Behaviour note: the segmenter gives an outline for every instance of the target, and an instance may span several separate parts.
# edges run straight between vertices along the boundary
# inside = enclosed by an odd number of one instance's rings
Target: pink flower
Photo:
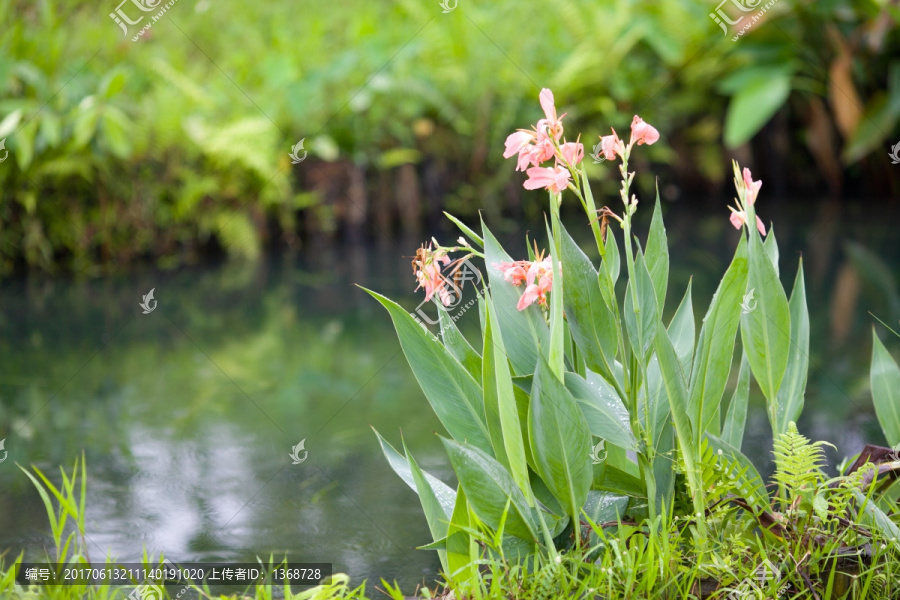
[[[631,144],[643,145],[644,143],[651,145],[659,140],[659,132],[653,127],[642,120],[639,116],[635,115],[631,127]]]
[[[584,153],[584,146],[580,143],[569,142],[562,145],[560,148],[562,156],[569,165],[574,166],[578,164],[583,159]]]
[[[415,289],[423,288],[426,294],[424,300],[429,301],[436,292],[439,298],[446,307],[453,301],[445,287],[447,280],[441,273],[441,264],[446,265],[450,263],[450,259],[444,250],[432,251],[430,244],[417,249],[416,257],[412,264],[418,285]]]
[[[495,265],[503,274],[505,280],[516,286],[521,285],[527,278],[527,269],[530,264],[528,261],[517,261],[513,263],[506,263],[506,262]]]
[[[554,157],[556,152],[552,141],[546,136],[538,135],[538,140],[536,144],[528,147],[528,151],[526,157],[528,163],[535,167],[539,167],[541,164]],[[521,154],[520,154],[519,164],[523,163]],[[523,167],[518,170],[524,170]]]
[[[601,151],[606,160],[614,160],[617,154],[620,156],[624,157],[624,144],[618,137],[615,131],[613,130],[612,135],[605,136],[601,136]]]
[[[761,180],[753,182],[751,173],[748,168],[743,168],[743,180],[746,191],[745,198],[745,203],[749,206],[753,206],[762,184]]]
[[[538,121],[537,128],[538,133],[552,136],[555,140],[559,140],[563,133],[562,120],[562,115],[558,118],[552,91],[544,87],[539,94],[540,103],[546,118]]]
[[[548,257],[540,261],[531,262],[527,273],[528,281],[533,281],[526,288],[517,305],[517,309],[521,311],[537,301],[539,305],[546,305],[546,294],[551,291],[553,281],[552,260]]]
[[[729,207],[732,212],[730,216],[730,220],[732,224],[736,229],[740,229],[746,222],[747,216],[745,211],[739,211],[731,207]],[[766,235],[766,229],[761,219],[756,215],[756,226],[762,236]]]
[[[505,144],[506,148],[503,155],[504,158],[509,158],[516,154],[534,142],[535,136],[534,132],[519,130],[509,135],[506,140]]]
[[[571,176],[568,170],[558,165],[552,168],[546,167],[534,167],[527,170],[529,178],[523,184],[526,189],[532,190],[542,188],[546,189],[553,193],[559,193],[568,186]]]

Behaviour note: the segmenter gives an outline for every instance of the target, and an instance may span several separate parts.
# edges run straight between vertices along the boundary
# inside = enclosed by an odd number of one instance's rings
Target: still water
[[[408,259],[418,242],[370,247],[316,249],[251,265],[227,264],[172,271],[144,271],[116,278],[80,281],[64,278],[5,281],[0,288],[0,434],[9,456],[0,466],[0,550],[39,560],[54,551],[46,516],[36,491],[15,465],[35,465],[58,480],[59,464],[69,468],[83,452],[88,464],[87,537],[91,559],[101,562],[108,553],[121,561],[139,561],[143,551],[181,561],[253,562],[258,557],[329,563],[358,583],[365,578],[397,579],[405,588],[434,581],[439,564],[434,553],[414,548],[431,541],[417,498],[392,472],[381,455],[371,426],[399,448],[402,436],[422,467],[452,485],[456,483],[435,434],[443,430],[411,375],[384,310],[353,283],[374,289],[413,309],[423,296],[415,292]],[[801,251],[821,257],[805,263],[812,324],[811,369],[801,430],[814,439],[827,439],[839,446],[831,462],[858,451],[865,441],[883,442],[873,414],[866,381],[872,311],[895,322],[898,244],[888,232],[857,225],[855,236],[884,261],[879,265],[865,257],[853,261],[839,234],[854,237],[854,228],[805,215],[779,219],[783,280],[791,284]],[[725,218],[702,218],[673,208],[666,216],[673,256],[668,306],[671,315],[691,275],[698,323],[737,240]],[[771,443],[759,394],[753,398],[744,449],[766,474]],[[524,252],[519,232],[507,232],[500,239],[515,252]],[[460,320],[463,331],[477,337],[477,310]],[[148,315],[137,305],[152,287],[157,305]],[[303,440],[297,465],[290,450]],[[878,267],[880,275],[866,274],[867,265]],[[529,230],[541,231],[540,219]]]

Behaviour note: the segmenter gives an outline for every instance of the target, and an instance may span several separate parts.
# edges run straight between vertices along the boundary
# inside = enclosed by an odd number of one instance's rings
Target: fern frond
[[[787,431],[777,436],[773,443],[773,451],[776,469],[774,479],[788,494],[788,499],[792,500],[801,490],[808,490],[816,487],[824,478],[821,468],[825,460],[824,445],[831,445],[822,441],[814,443],[798,432],[795,422],[790,422]]]

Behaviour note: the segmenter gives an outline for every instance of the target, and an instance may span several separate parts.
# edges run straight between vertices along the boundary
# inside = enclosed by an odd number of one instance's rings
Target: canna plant
[[[708,511],[730,489],[748,511],[762,515],[772,502],[760,475],[741,451],[751,374],[766,397],[768,416],[775,438],[786,434],[802,410],[808,364],[809,331],[802,263],[789,299],[779,279],[777,242],[755,211],[761,183],[734,164],[737,197],[729,219],[742,232],[733,257],[703,317],[698,337],[689,281],[671,320],[662,319],[669,290],[669,254],[658,194],[646,240],[634,236],[632,222],[640,204],[631,189],[630,153],[659,139],[658,131],[635,115],[627,145],[615,132],[600,138],[600,155],[619,164],[620,204],[597,207],[585,170],[583,144],[566,140],[550,89],[539,93],[544,116],[531,130],[520,130],[508,136],[504,157],[517,159],[517,170],[527,172],[524,188],[548,191],[547,254],[536,247],[527,258],[510,258],[483,221],[480,235],[450,215],[465,236],[454,246],[442,246],[435,240],[418,250],[412,266],[419,286],[439,308],[439,338],[394,301],[367,289],[388,311],[411,369],[449,436],[441,438],[459,482],[456,490],[421,470],[404,445],[402,454],[375,432],[390,466],[419,495],[434,542],[424,547],[437,550],[450,581],[463,582],[474,576],[484,530],[496,536],[492,551],[506,558],[543,554],[555,558],[561,550],[581,547],[601,525],[626,518],[655,525],[665,519],[686,518],[696,547],[702,552],[710,541]],[[482,260],[485,274],[476,298],[482,330],[480,344],[470,345],[445,307],[460,290],[454,282],[462,261]],[[560,205],[566,200],[580,203],[601,259],[596,265],[572,238],[560,220]],[[738,331],[742,349],[736,389],[726,406],[723,395],[732,370]]]

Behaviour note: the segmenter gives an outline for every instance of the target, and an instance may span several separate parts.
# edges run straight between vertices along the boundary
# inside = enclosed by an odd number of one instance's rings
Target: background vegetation
[[[169,267],[215,251],[253,258],[268,246],[296,247],[317,236],[353,239],[416,231],[446,208],[464,217],[482,208],[496,216],[534,210],[499,155],[505,135],[526,117],[540,87],[550,86],[571,110],[568,121],[593,136],[626,126],[636,111],[664,132],[664,140],[645,155],[663,169],[665,200],[700,198],[726,192],[729,159],[734,154],[764,179],[769,193],[794,196],[837,195],[852,186],[860,196],[882,198],[899,192],[885,150],[897,137],[900,112],[900,6],[891,0],[779,2],[736,43],[707,16],[715,9],[712,0],[612,2],[577,1],[476,4],[463,0],[447,15],[436,1],[343,2],[340,10],[323,3],[180,0],[135,43],[106,15],[117,6],[73,0],[15,0],[0,5],[0,132],[10,156],[0,166],[0,273],[29,268],[93,273],[148,259]],[[287,152],[301,138],[310,156],[293,166]]]

